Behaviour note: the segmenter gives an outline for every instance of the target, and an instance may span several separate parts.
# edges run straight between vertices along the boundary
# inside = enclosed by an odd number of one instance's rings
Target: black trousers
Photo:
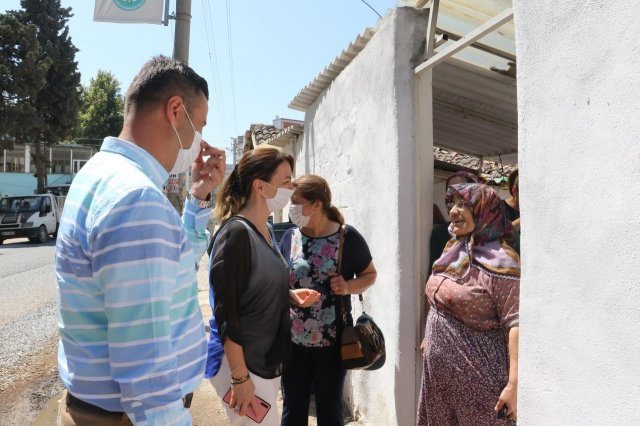
[[[290,358],[284,364],[282,379],[283,407],[282,426],[306,426],[308,422],[310,395],[313,386],[316,405],[317,422],[318,426],[344,426],[344,420],[342,401],[342,397],[346,372],[341,366],[339,345],[323,348],[305,347],[293,344]]]

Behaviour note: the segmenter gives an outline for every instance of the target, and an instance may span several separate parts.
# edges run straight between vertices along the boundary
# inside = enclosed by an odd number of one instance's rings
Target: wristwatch
[[[211,196],[211,194],[208,195],[208,200],[204,200],[204,201],[197,198],[190,192],[187,195],[187,202],[201,209],[213,207],[214,201]]]

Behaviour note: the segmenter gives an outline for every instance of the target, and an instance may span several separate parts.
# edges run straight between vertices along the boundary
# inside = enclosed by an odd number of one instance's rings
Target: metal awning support
[[[434,43],[434,48],[437,48],[448,41],[450,39],[449,38],[448,34],[439,34],[437,35],[436,35]]]
[[[475,42],[470,45],[470,47],[486,52],[510,61],[515,62],[516,60],[516,56],[509,52],[502,50],[496,48],[480,42]],[[447,36],[449,40],[456,41],[460,40],[463,37],[459,35],[450,31],[444,30],[440,28],[436,28],[437,40],[439,36]],[[435,46],[438,47],[437,41]]]
[[[426,39],[426,45],[425,58],[427,60],[433,56],[434,47],[436,43],[435,39],[436,31],[437,20],[439,7],[439,0],[433,0],[431,6],[429,10],[429,14],[427,30]]]
[[[512,19],[513,19],[513,12],[512,8],[508,8],[482,25],[478,27],[456,42],[436,55],[427,59],[427,60],[414,69],[414,74],[418,75],[425,70],[438,64],[490,33]],[[429,25],[432,23],[430,19]],[[435,34],[435,26],[433,30]]]

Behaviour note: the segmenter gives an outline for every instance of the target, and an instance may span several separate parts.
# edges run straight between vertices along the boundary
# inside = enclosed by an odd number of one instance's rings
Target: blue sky
[[[192,0],[192,15],[190,45],[190,65],[208,81],[211,93],[208,123],[203,132],[204,138],[213,145],[229,147],[231,137],[244,133],[252,123],[270,124],[276,116],[303,120],[303,114],[286,107],[296,94],[307,84],[367,27],[376,25],[379,17],[359,0]],[[69,24],[72,41],[80,51],[76,55],[84,86],[102,69],[112,72],[120,82],[124,92],[136,73],[145,61],[157,53],[171,56],[173,49],[173,20],[168,28],[163,25],[99,23],[93,21],[94,0],[62,0],[63,7],[72,7],[74,15]],[[397,0],[367,0],[383,17],[388,9],[395,6]],[[230,67],[226,4],[230,4],[231,50],[233,62],[233,91]],[[215,52],[209,49],[212,39],[207,43],[205,16],[209,16],[209,9],[211,13]],[[20,0],[2,0],[0,12],[20,8]],[[175,0],[171,0],[170,12],[175,11]]]

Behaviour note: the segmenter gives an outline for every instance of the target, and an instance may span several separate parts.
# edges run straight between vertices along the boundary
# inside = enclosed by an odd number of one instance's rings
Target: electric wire
[[[205,34],[207,45],[207,50],[211,75],[211,82],[210,86],[213,90],[212,96],[215,98],[218,104],[219,110],[221,109],[219,104],[220,100],[218,89],[218,85],[216,84],[217,66],[214,66],[212,55],[211,51],[212,51],[210,39],[209,28],[209,24],[205,7],[204,0],[202,0],[201,3],[202,9],[202,13],[205,29]],[[215,46],[213,50],[215,52]]]
[[[212,13],[211,12],[211,2],[207,2],[209,7],[205,9],[205,0],[201,0],[208,49],[209,61],[211,71],[212,79],[211,78],[214,94],[218,108],[218,114],[222,127],[228,132],[226,113],[222,91],[222,86],[220,80],[220,74],[216,50]]]
[[[234,72],[233,53],[232,35],[231,24],[231,11],[230,0],[226,0],[225,4],[226,6],[227,29],[228,49],[229,63],[230,71],[231,91],[232,99],[232,108],[234,128],[234,134],[238,132],[236,109],[235,82]]]
[[[359,0],[366,5],[375,13],[381,18],[383,17],[368,3],[364,0]]]

